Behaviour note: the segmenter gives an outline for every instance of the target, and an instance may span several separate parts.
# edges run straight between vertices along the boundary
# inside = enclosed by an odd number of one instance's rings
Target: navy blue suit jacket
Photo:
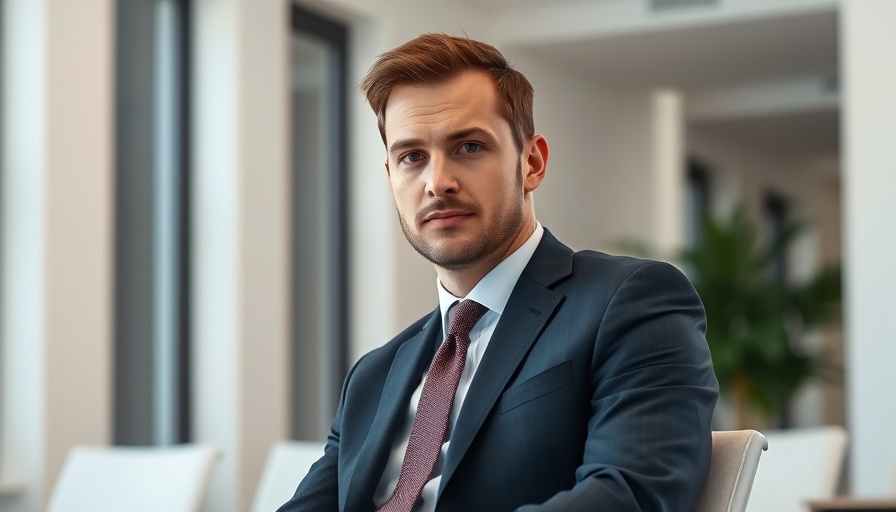
[[[691,512],[705,481],[711,454],[710,422],[718,390],[705,337],[705,313],[693,286],[676,268],[664,263],[612,256],[590,251],[574,253],[546,230],[537,250],[517,282],[474,377],[451,436],[437,502],[437,511],[583,510],[606,512],[662,511]],[[372,498],[405,415],[411,395],[423,377],[442,335],[438,308],[382,346],[362,357],[347,376],[324,456],[315,464],[281,512],[374,510]]]

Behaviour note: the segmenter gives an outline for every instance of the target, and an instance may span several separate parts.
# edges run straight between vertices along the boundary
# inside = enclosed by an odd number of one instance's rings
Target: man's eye
[[[482,148],[481,144],[470,142],[462,144],[461,148],[464,153],[470,154],[479,152]]]
[[[420,161],[424,158],[422,154],[417,152],[412,152],[403,156],[400,161],[404,163],[411,164],[416,163]]]

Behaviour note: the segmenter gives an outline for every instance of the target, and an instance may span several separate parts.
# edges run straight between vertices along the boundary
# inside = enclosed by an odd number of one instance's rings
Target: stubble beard
[[[502,247],[510,244],[522,228],[525,220],[523,197],[521,193],[499,210],[493,224],[484,226],[481,232],[474,234],[472,240],[465,242],[457,241],[464,246],[442,248],[430,243],[421,233],[414,231],[405,218],[398,212],[399,221],[404,234],[411,246],[422,256],[437,266],[453,271],[469,268],[483,261]],[[518,189],[522,191],[521,163],[518,163],[516,177]],[[461,228],[444,228],[444,238],[450,239],[452,232],[459,232]],[[440,208],[454,207],[447,200]]]

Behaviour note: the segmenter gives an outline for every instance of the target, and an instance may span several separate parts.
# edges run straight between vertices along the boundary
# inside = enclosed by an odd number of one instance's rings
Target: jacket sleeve
[[[693,510],[706,479],[711,453],[711,418],[718,394],[718,387],[705,337],[705,314],[700,300],[690,283],[677,269],[665,263],[651,262],[636,269],[618,288],[609,303],[599,329],[591,365],[593,390],[587,438],[582,463],[576,471],[576,484],[572,489],[558,493],[542,504],[522,506],[517,512],[577,511],[624,512],[683,512]]]
[[[331,441],[326,444],[324,456],[313,465],[305,478],[300,483],[293,497],[276,511],[279,512],[332,511],[338,510],[338,442],[334,445]]]

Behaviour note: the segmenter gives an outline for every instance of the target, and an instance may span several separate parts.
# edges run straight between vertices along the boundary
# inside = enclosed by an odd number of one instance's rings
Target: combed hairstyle
[[[493,46],[466,38],[437,33],[427,33],[379,56],[359,86],[377,116],[380,134],[385,145],[385,109],[392,90],[398,85],[435,83],[452,78],[466,71],[480,70],[490,74],[500,97],[498,114],[509,122],[518,151],[522,151],[523,141],[531,138],[534,134],[533,105],[533,88],[527,79],[518,71],[514,70],[501,53]]]

